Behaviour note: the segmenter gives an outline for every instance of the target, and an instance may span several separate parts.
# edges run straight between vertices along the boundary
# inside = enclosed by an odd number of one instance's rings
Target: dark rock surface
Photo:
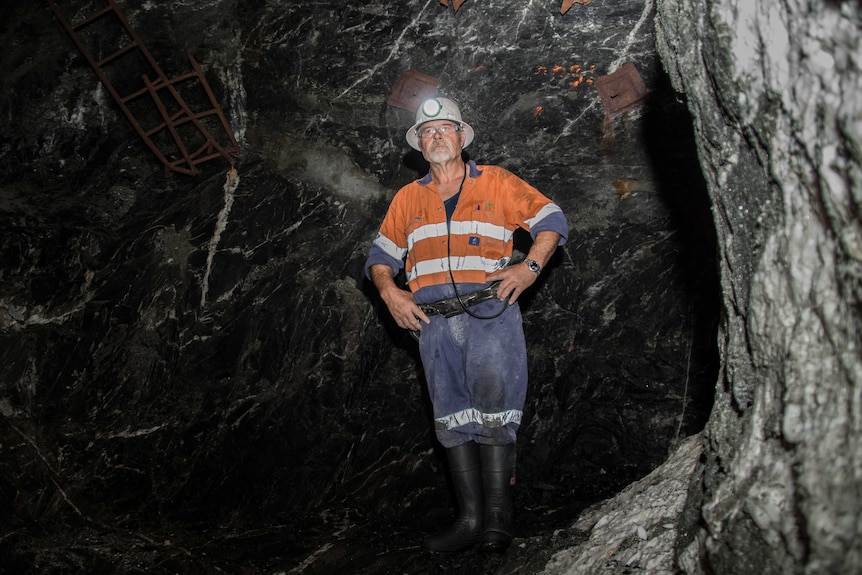
[[[719,302],[715,234],[686,102],[670,86],[655,49],[654,6],[632,0],[575,5],[563,16],[556,5],[471,0],[455,14],[438,3],[224,2],[123,2],[122,9],[165,69],[181,70],[189,53],[203,65],[242,147],[234,177],[221,159],[205,165],[202,175],[165,177],[45,5],[14,5],[2,27],[5,100],[1,103],[0,288],[0,562],[11,572],[61,573],[539,573],[553,553],[584,538],[568,528],[580,512],[654,470],[684,438],[701,430],[710,411],[719,365],[715,342]],[[556,200],[568,216],[572,234],[524,305],[532,382],[519,443],[518,532],[514,547],[503,556],[431,556],[418,551],[419,536],[445,524],[452,513],[441,458],[434,445],[422,375],[413,341],[395,328],[361,273],[366,250],[394,189],[425,172],[402,138],[413,114],[385,104],[394,83],[410,67],[440,79],[440,93],[457,98],[477,134],[470,158],[510,168]],[[593,82],[632,61],[650,92],[646,102],[610,120],[603,108]],[[61,3],[71,16],[99,2]]]
[[[859,400],[862,395],[859,337],[860,315],[860,167],[862,163],[862,97],[846,86],[860,86],[859,55],[862,51],[862,19],[858,2],[787,4],[771,0],[731,10],[726,2],[658,2],[659,49],[676,86],[687,94],[714,213],[719,242],[724,310],[720,341],[722,368],[714,407],[706,432],[706,460],[687,507],[701,520],[702,528],[680,547],[680,562],[687,572],[738,573],[858,573],[862,567],[862,496],[862,449]]]

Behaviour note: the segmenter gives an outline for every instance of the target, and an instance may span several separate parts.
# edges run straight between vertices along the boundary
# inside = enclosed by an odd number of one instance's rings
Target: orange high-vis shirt
[[[509,171],[497,166],[477,166],[471,161],[469,175],[465,181],[456,207],[448,227],[444,204],[437,192],[430,174],[401,188],[393,199],[369,254],[366,270],[376,263],[387,263],[397,274],[403,259],[408,284],[413,293],[424,287],[451,283],[449,268],[456,283],[485,283],[485,275],[503,267],[510,259],[513,251],[512,238],[516,228],[524,228],[534,237],[539,231],[548,230],[560,233],[562,245],[568,234],[567,222],[560,208],[542,193]]]

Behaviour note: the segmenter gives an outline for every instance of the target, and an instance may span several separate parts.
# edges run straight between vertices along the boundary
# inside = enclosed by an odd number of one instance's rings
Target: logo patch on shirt
[[[476,236],[470,236],[468,241],[469,245],[473,246],[477,246],[480,245],[480,238]]]

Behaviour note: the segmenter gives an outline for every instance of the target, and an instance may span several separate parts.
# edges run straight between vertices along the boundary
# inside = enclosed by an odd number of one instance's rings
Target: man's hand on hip
[[[395,321],[399,327],[414,331],[421,331],[421,326],[422,322],[429,324],[430,320],[426,314],[418,307],[411,292],[393,286],[380,294]]]
[[[497,292],[498,298],[502,301],[508,300],[509,305],[515,303],[520,295],[534,283],[538,276],[535,272],[531,271],[525,263],[521,263],[507,267],[487,275],[486,278],[487,282],[501,281]]]

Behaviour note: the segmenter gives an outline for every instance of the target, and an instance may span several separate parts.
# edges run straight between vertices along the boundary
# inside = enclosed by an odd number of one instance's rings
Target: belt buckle
[[[445,318],[450,318],[459,315],[464,312],[464,307],[468,306],[466,301],[465,304],[462,308],[461,304],[456,301],[454,302],[450,302],[447,304],[442,304],[438,302],[437,307],[438,312]]]
[[[427,315],[434,315],[440,313],[437,307],[433,304],[419,304],[418,307]]]

